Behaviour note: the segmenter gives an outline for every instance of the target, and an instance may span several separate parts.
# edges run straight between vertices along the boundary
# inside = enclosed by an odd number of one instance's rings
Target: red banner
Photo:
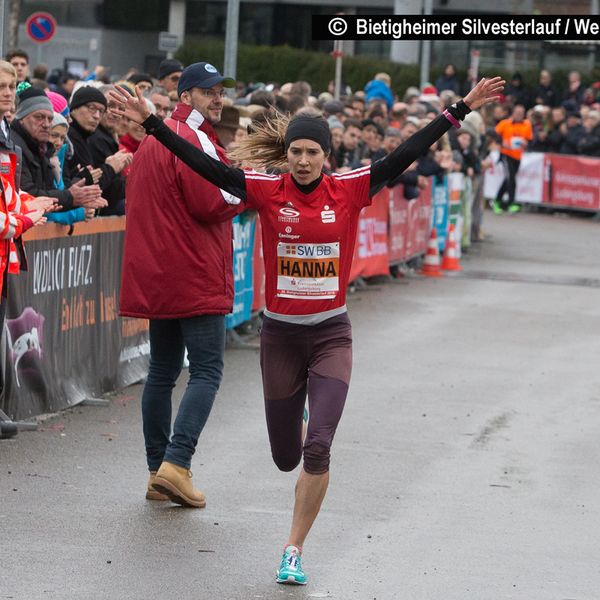
[[[431,227],[432,217],[431,213],[432,199],[432,181],[430,177],[427,180],[427,187],[421,191],[418,198],[409,202],[408,231],[408,240],[404,260],[408,260],[416,256],[426,253]]]
[[[586,210],[600,210],[600,162],[597,158],[551,154],[550,158],[552,167],[552,188],[550,202],[555,205],[578,208]]]
[[[391,189],[389,193],[389,260],[391,264],[401,262],[407,255],[406,251],[408,244],[409,228],[408,224],[410,203],[404,198],[404,188],[401,184]]]
[[[368,277],[378,275],[385,275],[389,273],[388,215],[389,190],[386,188],[374,196],[372,204],[362,210],[359,220],[357,238],[350,278],[351,282],[359,276]]]

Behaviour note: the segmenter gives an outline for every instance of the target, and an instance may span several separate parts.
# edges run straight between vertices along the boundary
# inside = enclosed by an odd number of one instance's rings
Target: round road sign
[[[51,14],[43,12],[36,12],[29,16],[26,22],[26,30],[28,35],[34,42],[41,43],[45,43],[51,40],[55,36],[57,25],[55,19]]]

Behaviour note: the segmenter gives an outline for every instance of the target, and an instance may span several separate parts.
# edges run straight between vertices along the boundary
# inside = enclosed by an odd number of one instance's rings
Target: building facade
[[[122,74],[132,67],[154,74],[158,64],[167,54],[159,48],[159,31],[173,31],[185,40],[213,38],[224,40],[227,20],[227,0],[21,0],[18,46],[29,52],[32,63],[44,62],[52,68],[67,69],[78,73],[99,64],[110,66],[112,75]],[[332,51],[332,42],[311,40],[311,18],[313,14],[332,14],[336,13],[381,15],[404,14],[420,14],[423,0],[347,0],[338,4],[328,0],[256,0],[240,2],[239,42],[251,44],[284,45],[326,52]],[[483,68],[503,67],[509,70],[535,68],[545,65],[551,68],[564,67],[565,53],[572,68],[588,69],[596,58],[596,50],[585,45],[560,46],[533,42],[505,42],[501,41],[469,42],[437,40],[431,44],[431,62],[435,65],[451,62],[462,68],[468,66],[471,49],[479,50]],[[562,0],[496,0],[493,4],[467,0],[433,0],[433,14],[562,14],[590,14],[595,0],[575,0],[567,4]],[[399,62],[419,63],[421,42],[357,41],[345,44],[344,53],[390,58]],[[58,23],[58,32],[54,39],[44,44],[38,44],[29,39],[25,27],[27,17],[37,11],[50,12]]]

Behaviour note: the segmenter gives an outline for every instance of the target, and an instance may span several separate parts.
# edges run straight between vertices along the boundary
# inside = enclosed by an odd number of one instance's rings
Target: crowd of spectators
[[[155,76],[132,69],[120,78],[109,78],[105,68],[99,67],[82,78],[38,64],[30,74],[28,55],[15,49],[5,57],[16,69],[19,83],[16,106],[11,115],[13,137],[23,149],[22,189],[32,194],[56,197],[60,208],[51,219],[68,224],[98,215],[119,215],[125,213],[125,185],[132,158],[146,133],[136,123],[115,117],[109,110],[109,91],[118,85],[133,93],[136,87],[143,93],[152,112],[163,119],[169,116],[177,101],[177,85],[184,66],[175,59],[163,60]],[[362,89],[353,91],[343,84],[341,99],[334,99],[332,81],[325,92],[314,91],[306,81],[238,83],[233,97],[226,99],[221,123],[215,131],[223,147],[231,150],[252,124],[274,114],[294,114],[300,111],[319,111],[328,121],[332,137],[332,151],[326,166],[331,172],[342,173],[380,159],[469,91],[471,83],[459,81],[454,65],[448,64],[433,84],[404,89],[401,82],[392,82],[388,73],[377,73]],[[406,199],[415,198],[426,184],[425,177],[440,176],[450,171],[460,171],[474,181],[474,190],[502,141],[495,130],[499,122],[511,118],[517,105],[522,105],[534,135],[525,150],[600,156],[600,82],[584,87],[579,72],[571,71],[561,93],[547,70],[542,70],[537,87],[527,88],[518,72],[507,83],[502,99],[481,113],[471,113],[459,131],[451,130],[393,184],[403,183]]]

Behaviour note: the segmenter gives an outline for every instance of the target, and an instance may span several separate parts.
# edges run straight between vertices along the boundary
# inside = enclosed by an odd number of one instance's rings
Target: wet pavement
[[[295,474],[279,473],[271,462],[264,423],[257,349],[228,349],[224,382],[193,462],[194,479],[207,496],[207,509],[193,510],[143,500],[146,480],[139,412],[140,384],[113,396],[108,406],[78,407],[41,422],[38,432],[22,432],[15,440],[0,441],[0,599],[143,599],[220,600],[333,598],[339,600],[599,600],[600,580],[597,551],[600,534],[600,368],[600,224],[586,218],[529,214],[494,218],[486,213],[488,241],[476,246],[464,257],[462,275],[435,280],[412,276],[368,287],[348,298],[355,339],[354,373],[346,410],[333,446],[331,485],[321,513],[305,546],[304,561],[310,580],[306,587],[291,588],[274,583],[274,574],[289,527]],[[183,378],[174,395],[181,396]]]

